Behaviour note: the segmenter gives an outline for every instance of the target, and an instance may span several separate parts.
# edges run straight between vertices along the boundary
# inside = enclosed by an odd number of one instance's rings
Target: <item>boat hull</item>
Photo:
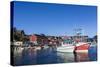
[[[85,43],[81,43],[77,45],[76,44],[75,51],[76,52],[88,52],[89,46],[89,44]]]
[[[75,47],[73,46],[60,46],[62,47],[57,47],[57,51],[60,52],[74,52]]]

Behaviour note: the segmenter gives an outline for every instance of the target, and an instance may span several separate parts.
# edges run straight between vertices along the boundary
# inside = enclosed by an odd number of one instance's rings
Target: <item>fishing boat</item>
[[[61,46],[57,47],[57,51],[60,52],[74,52],[75,46],[72,44],[62,44]]]
[[[87,35],[83,35],[82,33],[82,29],[80,28],[78,28],[74,30],[76,35],[74,36],[75,38],[74,37],[75,45],[75,52],[88,52],[89,46],[90,46],[87,41],[88,37]]]
[[[58,47],[57,50],[59,52],[74,52],[74,46],[60,46],[62,47]]]
[[[82,42],[80,42],[76,44],[75,47],[75,52],[88,52],[88,50],[90,46],[88,43]]]
[[[65,36],[62,38],[63,40],[61,44],[61,46],[57,47],[57,51],[62,52],[74,52],[75,46],[74,47],[72,39],[68,36]]]

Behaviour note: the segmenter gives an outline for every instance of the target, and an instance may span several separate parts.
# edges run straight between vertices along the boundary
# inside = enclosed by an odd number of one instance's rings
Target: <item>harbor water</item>
[[[13,65],[17,66],[22,65],[30,65],[45,64],[50,64],[61,63],[65,63],[80,62],[95,61],[97,60],[97,47],[95,46],[91,46],[88,51],[88,53],[79,53],[67,52],[63,53],[59,52],[56,51],[56,48],[49,47],[49,48],[38,50],[31,48],[23,48],[23,49],[19,47],[19,48],[16,49],[15,47],[14,49],[13,53],[14,51],[13,60],[14,60]]]

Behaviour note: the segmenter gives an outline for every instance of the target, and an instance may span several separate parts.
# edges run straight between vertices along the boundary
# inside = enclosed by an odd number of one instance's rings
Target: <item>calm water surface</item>
[[[22,48],[16,49],[14,51],[14,65],[17,65],[15,66],[20,65],[29,65],[44,64],[49,64],[60,63],[64,63],[77,62],[92,61],[96,61],[97,59],[97,53],[96,49],[97,51],[96,47],[91,47],[90,49],[89,47],[89,52],[87,53],[64,53],[56,52],[56,49],[55,51],[56,48],[49,48],[40,50],[30,49],[25,48],[27,49],[20,49]]]

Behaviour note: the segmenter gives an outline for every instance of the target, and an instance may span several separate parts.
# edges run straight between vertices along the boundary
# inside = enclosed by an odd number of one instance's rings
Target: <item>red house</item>
[[[37,36],[33,35],[31,35],[29,39],[30,39],[31,42],[33,42],[37,41]]]

